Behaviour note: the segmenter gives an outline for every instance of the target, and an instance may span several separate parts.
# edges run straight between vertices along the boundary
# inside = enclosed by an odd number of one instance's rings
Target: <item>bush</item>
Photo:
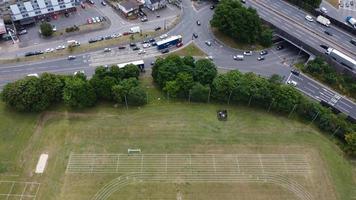
[[[97,98],[94,89],[89,83],[88,81],[81,79],[82,78],[72,77],[74,78],[67,79],[65,85],[63,93],[63,99],[65,104],[73,108],[81,108],[93,106],[95,105]]]
[[[137,86],[130,89],[127,95],[127,101],[129,105],[138,106],[145,105],[147,102],[147,96],[145,90],[141,87]]]
[[[44,22],[40,25],[41,34],[44,35],[42,36],[48,37],[52,35],[53,33],[53,29],[51,24]]]
[[[190,97],[191,95],[191,101],[196,102],[207,102],[210,94],[210,90],[209,86],[203,86],[203,85],[199,83],[194,83],[196,84],[192,87]]]

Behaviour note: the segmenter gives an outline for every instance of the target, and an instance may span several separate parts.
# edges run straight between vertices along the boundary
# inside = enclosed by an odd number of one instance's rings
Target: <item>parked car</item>
[[[54,25],[52,25],[52,28],[53,32],[56,32],[57,30],[56,26]]]
[[[54,51],[54,49],[52,48],[47,48],[45,51],[45,53],[49,53]]]
[[[352,39],[351,38],[350,43],[356,46],[356,38]]]
[[[199,27],[201,24],[202,23],[198,20],[197,19],[196,23]]]
[[[87,22],[88,24],[92,24],[93,22],[91,18],[87,18]]]
[[[127,48],[124,46],[120,46],[117,48],[121,50]]]
[[[101,19],[99,17],[95,17],[95,18],[97,22],[101,22]]]
[[[169,52],[169,49],[167,48],[160,51],[162,52],[160,53],[164,54]]]
[[[322,13],[323,12],[325,14],[328,12],[326,8],[325,7],[321,7],[320,9]]]
[[[215,9],[215,5],[211,5],[210,8],[211,10]]]
[[[213,60],[213,56],[207,56],[204,58],[212,61]]]
[[[207,46],[211,46],[212,45],[210,41],[205,41],[205,43]]]
[[[268,51],[266,50],[262,50],[260,53],[261,56],[269,54],[268,53]]]
[[[153,38],[152,38],[148,40],[150,41],[148,42],[153,43],[157,41]]]
[[[130,43],[129,46],[132,47],[136,47],[137,46],[136,43]]]
[[[140,48],[136,46],[131,49],[135,51],[140,50]]]
[[[157,31],[161,30],[161,26],[160,28],[159,26],[154,29],[156,31]]]
[[[93,17],[91,18],[93,23],[97,23],[96,19]]]
[[[80,6],[84,9],[85,9],[85,5],[82,1],[80,4]]]
[[[105,6],[108,4],[104,1],[101,1],[101,3],[104,7]]]
[[[25,57],[27,57],[35,55],[34,52],[27,52],[26,54],[25,52]]]
[[[234,61],[235,60],[241,61],[245,58],[244,57],[243,55],[237,55],[233,56]]]
[[[181,42],[177,44],[176,47],[178,47],[178,48],[184,45],[183,44],[182,42]]]
[[[198,38],[198,34],[197,33],[193,33],[193,37],[196,38]]]
[[[242,53],[246,56],[252,56],[253,52],[251,51],[246,51]]]
[[[95,4],[93,0],[88,0],[89,3],[93,5],[94,4]]]
[[[76,56],[70,55],[69,57],[68,55],[68,60],[72,60],[76,59]]]
[[[21,30],[18,32],[18,35],[22,35],[27,34],[27,30],[25,29]]]
[[[164,39],[168,37],[168,35],[166,34],[164,34],[160,36],[160,39]]]
[[[65,46],[64,45],[60,45],[56,47],[56,50],[60,50],[65,49]]]

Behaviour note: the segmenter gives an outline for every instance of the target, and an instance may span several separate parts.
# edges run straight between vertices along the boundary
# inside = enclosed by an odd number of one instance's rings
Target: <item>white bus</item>
[[[126,67],[124,66],[131,64],[138,66],[141,71],[143,70],[145,66],[144,67],[144,62],[143,60],[139,60],[137,61],[133,61],[125,63],[118,64],[116,65],[120,68]]]

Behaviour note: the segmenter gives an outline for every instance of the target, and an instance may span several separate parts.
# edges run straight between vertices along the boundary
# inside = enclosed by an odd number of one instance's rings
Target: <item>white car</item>
[[[168,37],[168,35],[166,34],[164,34],[160,36],[160,39],[164,39]]]
[[[205,43],[207,46],[211,46],[212,45],[210,41],[205,41]]]
[[[313,16],[307,15],[306,14],[305,18],[307,21],[312,22],[315,20],[311,17]]]
[[[144,50],[139,50],[138,54],[141,55],[141,54],[145,54],[147,52]]]
[[[325,7],[321,7],[320,9],[322,13],[323,12],[325,14],[328,12],[326,8]]]
[[[49,53],[54,51],[54,49],[52,48],[47,48],[45,51],[45,53]]]
[[[244,56],[242,55],[234,55],[233,58],[234,60],[238,60],[242,61],[244,58]]]
[[[213,56],[206,56],[205,59],[213,60]]]
[[[101,22],[100,18],[99,17],[95,17],[95,18],[97,22]]]
[[[252,51],[247,51],[243,52],[244,55],[247,56],[252,56]]]
[[[92,23],[97,23],[97,21],[93,16],[92,19]]]
[[[32,73],[34,74],[28,74],[27,77],[34,77],[39,78],[39,75],[36,73]]]
[[[105,47],[104,52],[111,52],[111,48],[106,48]]]
[[[56,47],[56,50],[60,50],[65,49],[65,46],[64,45],[60,45]]]
[[[297,82],[292,80],[288,80],[290,81],[287,81],[287,84],[294,86],[297,86]]]
[[[143,48],[148,48],[152,45],[149,43],[144,43],[143,46]]]

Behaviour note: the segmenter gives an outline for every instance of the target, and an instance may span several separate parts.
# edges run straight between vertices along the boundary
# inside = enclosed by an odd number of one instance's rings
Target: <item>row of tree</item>
[[[210,22],[212,26],[216,28],[221,32],[233,38],[237,41],[241,43],[252,44],[259,43],[266,47],[272,45],[272,33],[271,29],[263,25],[258,15],[256,10],[250,7],[248,8],[244,7],[238,0],[221,0],[216,8],[214,13],[213,18]]]
[[[314,9],[319,7],[321,3],[322,0],[286,0],[289,2],[293,4],[297,5],[297,6],[307,10],[312,11]]]
[[[46,109],[51,105],[62,101],[67,105],[73,108],[81,108],[94,106],[98,100],[114,101],[119,103],[123,103],[131,105],[142,105],[146,103],[146,93],[139,84],[138,77],[140,72],[137,66],[133,65],[128,65],[121,69],[116,66],[112,66],[108,68],[104,67],[100,67],[96,68],[95,73],[89,81],[84,73],[76,73],[76,75],[58,75],[47,73],[43,73],[39,78],[35,77],[26,77],[12,83],[8,83],[4,88],[1,95],[2,100],[9,106],[19,111],[36,112],[42,111]]]
[[[307,64],[302,66],[302,71],[313,76],[322,82],[339,91],[344,94],[356,99],[356,79],[351,76],[350,75],[337,73],[337,71],[324,60],[320,57],[317,57],[317,58]]]
[[[276,74],[267,79],[256,75],[252,73],[243,74],[238,71],[231,71],[225,74],[221,74],[217,75],[215,66],[209,61],[204,59],[196,61],[190,57],[181,58],[177,56],[168,56],[167,58],[157,60],[153,68],[152,75],[154,80],[161,89],[171,97],[187,98],[191,101],[203,102],[207,102],[211,99],[219,102],[240,103],[244,103],[265,108],[269,111],[273,111],[290,115],[296,114],[301,118],[314,123],[322,130],[340,139],[346,145],[343,145],[345,151],[350,155],[356,155],[356,125],[349,122],[343,114],[334,114],[331,110],[304,96],[293,87],[288,85],[282,84],[282,78]]]
[[[203,59],[196,61],[191,56],[187,56],[182,58],[176,55],[171,55],[164,59],[162,58],[157,59],[152,69],[152,75],[155,82],[161,89],[172,97],[179,97],[181,98],[192,97],[193,100],[197,100],[201,99],[201,96],[210,91],[209,87],[213,81],[217,74],[217,70],[215,65],[211,61],[207,59]]]

